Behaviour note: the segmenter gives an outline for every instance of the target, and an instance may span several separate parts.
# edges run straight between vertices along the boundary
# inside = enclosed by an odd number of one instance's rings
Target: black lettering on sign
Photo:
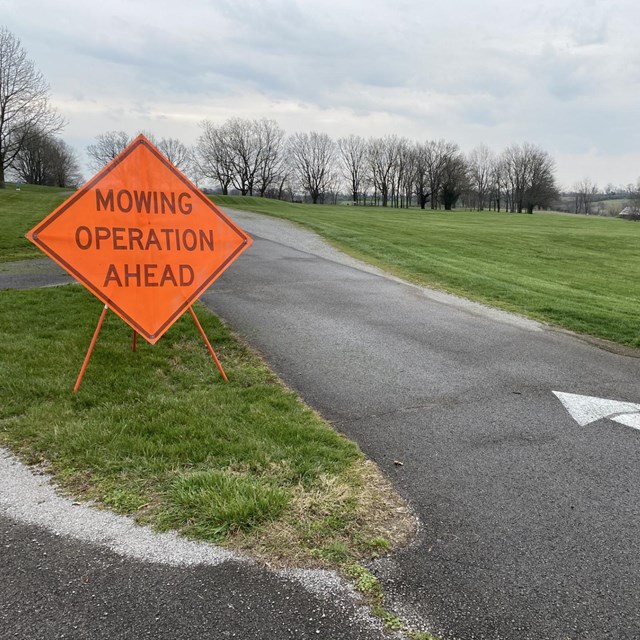
[[[106,287],[112,283],[119,287],[156,287],[170,285],[184,287],[190,286],[194,282],[195,276],[193,268],[187,264],[181,264],[174,267],[169,264],[165,265],[160,272],[158,264],[151,263],[143,264],[124,264],[120,273],[115,263],[108,266],[103,286]]]
[[[114,264],[110,264],[107,270],[107,272],[103,286],[106,287],[113,281],[118,287],[122,287],[122,281],[121,281],[116,267]]]
[[[75,238],[76,244],[80,249],[85,250],[89,249],[92,243],[92,236],[91,231],[87,226],[81,226],[76,229]],[[84,236],[84,242],[82,238],[83,238]]]
[[[172,269],[170,265],[166,265],[160,279],[160,286],[164,286],[167,282],[175,286],[179,286]]]
[[[125,190],[120,190],[118,193],[116,201],[117,201],[117,205],[121,212],[125,212],[126,213],[130,212],[133,206],[133,199],[132,195],[129,191]]]
[[[141,283],[141,265],[139,264],[133,265],[133,269],[130,264],[124,264],[124,277],[125,287],[129,287],[129,281],[134,280],[136,286],[140,287]]]
[[[195,251],[197,244],[197,237],[195,231],[188,229],[184,231],[182,240],[184,248],[188,251]]]
[[[199,230],[200,244],[200,250],[204,251],[204,245],[207,245],[210,251],[214,251],[214,245],[213,230],[210,229],[206,231],[201,229]]]
[[[108,227],[95,227],[95,246],[97,250],[100,250],[102,241],[105,241],[111,238],[111,229]]]
[[[96,188],[96,211],[105,211],[127,213],[131,212],[153,214],[175,214],[179,211],[182,215],[189,215],[192,211],[191,194],[187,192],[181,192],[177,194],[173,192],[143,191],[122,189],[115,192],[112,188],[105,192]]]
[[[175,195],[174,193],[166,194],[161,192],[160,194],[161,210],[163,214],[168,210],[175,214],[176,210]]]
[[[183,264],[179,266],[180,276],[180,286],[188,286],[192,284],[194,280],[195,276],[193,269],[190,265]]]
[[[129,249],[132,250],[133,248],[133,244],[136,243],[139,249],[143,251],[142,239],[143,235],[143,231],[138,228],[129,228]]]
[[[112,227],[113,243],[113,250],[126,250],[127,246],[125,242],[124,236],[126,229],[123,227]]]
[[[192,210],[192,204],[189,202],[185,203],[184,200],[186,199],[190,200],[191,194],[185,192],[178,195],[178,206],[181,213],[185,215],[189,215]]]
[[[151,208],[151,203],[152,197],[151,192],[140,192],[134,191],[134,197],[137,211],[149,213]]]
[[[162,250],[163,248],[156,232],[152,227],[148,232],[147,241],[145,247],[146,250],[148,250],[152,244],[159,250]]]
[[[96,210],[99,211],[103,208],[106,210],[113,211],[114,209],[114,198],[113,191],[114,190],[110,189],[105,197],[100,190],[101,189],[96,189]]]
[[[93,228],[82,225],[77,228],[75,234],[75,242],[79,249],[86,250],[91,248],[100,249],[148,251],[154,249],[161,251],[214,251],[214,233],[212,229],[201,229],[197,230],[189,229],[163,228],[157,229],[151,228],[143,229],[135,227],[116,227],[98,226]]]

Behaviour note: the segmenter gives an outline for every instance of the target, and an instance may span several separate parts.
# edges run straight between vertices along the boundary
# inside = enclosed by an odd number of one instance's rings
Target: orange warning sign
[[[141,134],[105,168],[27,234],[29,239],[92,292],[149,342],[154,344],[180,316],[251,243],[251,239],[227,217]]]

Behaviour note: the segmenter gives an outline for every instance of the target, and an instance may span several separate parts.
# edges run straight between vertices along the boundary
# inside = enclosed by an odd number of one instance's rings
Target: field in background
[[[459,211],[449,212],[296,204],[252,197],[214,196],[219,205],[254,211],[290,220],[309,227],[343,250],[415,282],[435,287],[576,331],[636,347],[640,344],[640,224],[619,219],[540,213],[534,215]],[[38,257],[43,255],[23,235],[66,197],[65,190],[24,185],[19,192],[9,184],[0,194],[0,262]]]
[[[251,197],[214,196],[213,200],[222,206],[259,212],[296,222],[315,231],[339,248],[411,281],[434,287],[576,331],[640,348],[640,224],[618,219],[538,213],[534,215],[460,211],[449,212],[296,204]]]
[[[16,190],[14,183],[7,183],[6,189],[0,189],[0,262],[43,257],[43,253],[24,237],[32,227],[66,199],[71,192],[69,189],[28,185],[21,185],[20,190]]]

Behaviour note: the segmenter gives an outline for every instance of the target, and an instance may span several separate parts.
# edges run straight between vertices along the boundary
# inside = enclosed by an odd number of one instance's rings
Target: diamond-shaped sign
[[[92,179],[27,234],[29,239],[84,285],[150,343],[155,343],[180,316],[251,243],[251,239],[230,220],[141,134]]]

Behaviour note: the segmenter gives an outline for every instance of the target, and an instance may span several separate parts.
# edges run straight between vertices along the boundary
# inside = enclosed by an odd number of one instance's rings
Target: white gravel
[[[41,526],[58,535],[67,536],[80,541],[98,545],[123,556],[145,561],[177,566],[198,565],[216,565],[231,559],[240,559],[235,554],[215,546],[182,539],[174,533],[156,533],[145,527],[138,526],[131,519],[59,496],[45,474],[35,475],[8,452],[0,449],[0,510],[12,519],[25,524]]]

